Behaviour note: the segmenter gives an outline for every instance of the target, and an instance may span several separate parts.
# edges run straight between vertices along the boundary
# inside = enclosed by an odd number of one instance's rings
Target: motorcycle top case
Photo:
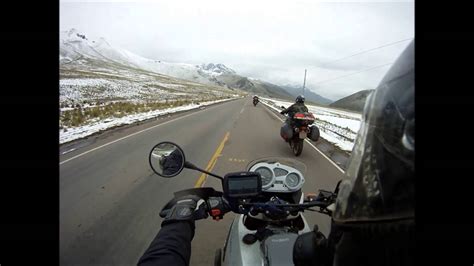
[[[314,125],[310,127],[310,131],[307,136],[309,136],[307,137],[313,141],[317,141],[318,140],[320,135],[319,128],[316,126]]]
[[[291,126],[289,124],[285,123],[284,123],[281,128],[280,130],[280,134],[283,139],[287,140],[293,138],[293,130]]]

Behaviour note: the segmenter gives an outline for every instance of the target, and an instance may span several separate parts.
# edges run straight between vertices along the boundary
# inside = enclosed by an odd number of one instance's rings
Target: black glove
[[[284,115],[285,114],[284,111],[281,111],[280,114]]]
[[[195,220],[204,219],[208,217],[208,213],[206,212],[206,208],[207,204],[204,200],[197,196],[193,195],[189,195],[178,199],[176,203],[168,212],[162,223],[162,226],[166,224],[178,221],[189,221],[194,222]]]

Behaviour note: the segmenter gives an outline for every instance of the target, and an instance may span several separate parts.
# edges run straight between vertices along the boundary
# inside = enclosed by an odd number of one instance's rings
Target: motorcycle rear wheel
[[[303,148],[303,140],[301,139],[296,139],[298,140],[293,140],[291,145],[292,149],[293,152],[295,156],[299,156],[302,152]]]

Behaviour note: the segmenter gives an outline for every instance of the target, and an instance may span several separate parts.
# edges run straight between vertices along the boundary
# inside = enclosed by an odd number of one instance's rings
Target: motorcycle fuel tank
[[[298,235],[294,233],[277,233],[265,239],[263,245],[259,240],[252,244],[245,244],[243,241],[243,237],[247,234],[251,234],[256,233],[256,230],[248,230],[243,223],[243,215],[238,215],[235,218],[231,226],[224,248],[223,265],[292,265],[292,257],[293,245]],[[299,234],[305,233],[311,231],[304,217],[302,217],[304,224],[304,229],[299,232]]]
[[[265,256],[265,265],[293,265],[293,247],[296,240],[299,234],[293,233],[285,233],[273,235],[269,237],[265,240],[263,245]]]

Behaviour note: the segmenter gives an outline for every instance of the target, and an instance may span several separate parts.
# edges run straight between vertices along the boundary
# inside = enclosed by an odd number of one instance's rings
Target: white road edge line
[[[62,155],[66,154],[75,150],[77,149],[75,148],[70,149],[68,150],[63,152]]]
[[[340,172],[345,173],[345,171],[341,168],[328,157],[316,147],[310,142],[306,139],[305,140],[306,142],[317,151],[324,157],[340,171]],[[271,110],[269,110],[271,114],[272,114],[278,119],[283,122],[285,121],[279,117]]]
[[[149,130],[181,119],[195,114],[201,112],[199,111],[190,114],[173,119],[157,125],[153,126],[137,132],[131,134],[113,141],[92,149],[63,161],[59,163],[61,165],[72,160],[82,156],[91,152],[107,146],[114,143],[130,137]],[[203,110],[209,110],[209,108],[207,108]]]

